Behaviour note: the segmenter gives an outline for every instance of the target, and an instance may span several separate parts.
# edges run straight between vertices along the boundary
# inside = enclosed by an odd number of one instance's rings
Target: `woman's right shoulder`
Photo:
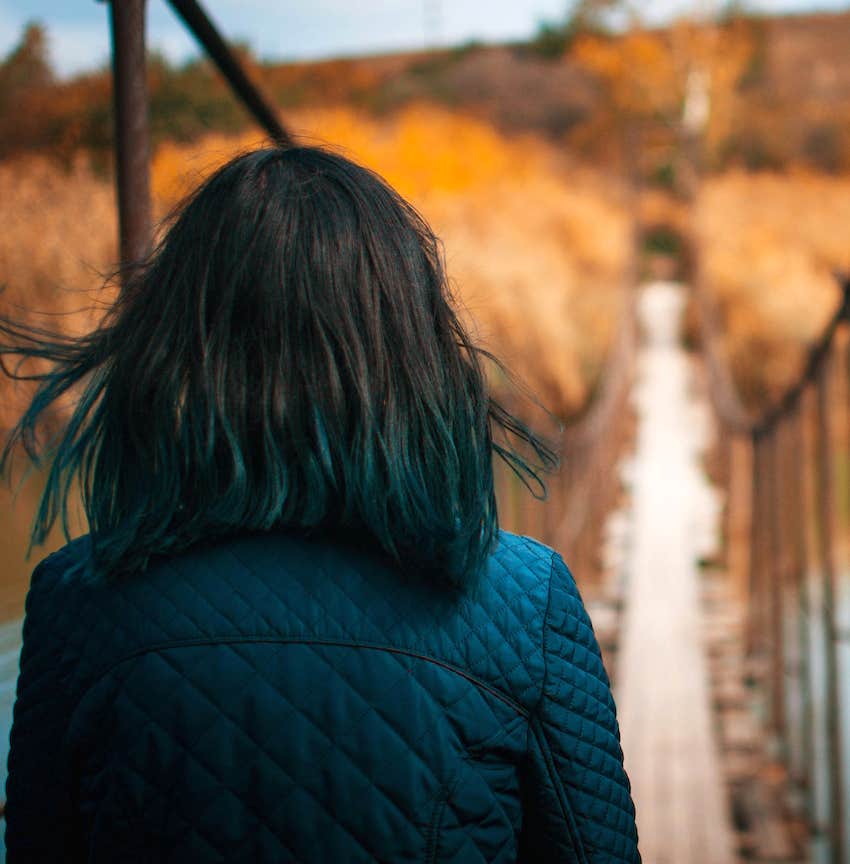
[[[545,639],[547,628],[567,617],[577,619],[583,626],[588,618],[580,592],[572,573],[559,552],[533,538],[500,531],[498,544],[491,557],[483,592],[483,604],[493,609],[508,608],[511,612],[512,625],[522,624],[536,643],[542,645]]]
[[[468,598],[469,607],[460,611],[459,617],[467,623],[460,635],[470,631],[477,637],[460,639],[465,651],[464,659],[473,673],[508,695],[528,712],[539,702],[545,674],[544,643],[553,570],[560,557],[555,551],[533,538],[500,531],[498,539],[475,590]]]
[[[500,530],[496,547],[491,555],[487,572],[487,583],[501,592],[512,589],[524,594],[538,594],[542,591],[547,595],[552,572],[555,560],[560,557],[556,551],[534,538]]]

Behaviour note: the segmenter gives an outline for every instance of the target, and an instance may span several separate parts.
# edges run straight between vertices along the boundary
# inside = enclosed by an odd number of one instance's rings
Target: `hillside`
[[[827,172],[850,170],[850,17],[849,13],[771,17],[735,16],[706,27],[681,22],[663,30],[636,30],[619,37],[589,32],[496,47],[472,44],[448,50],[304,63],[259,63],[243,48],[240,54],[254,77],[287,117],[291,110],[345,105],[378,118],[414,103],[428,102],[481,119],[503,132],[538,132],[580,161],[609,166],[623,163],[623,141],[638,128],[651,142],[670,138],[669,124],[679,119],[688,74],[697,66],[709,71],[712,114],[705,135],[705,164],[712,172],[730,167],[782,169],[796,164]],[[56,81],[47,63],[45,28],[35,25],[22,35],[21,43],[0,66],[0,157],[36,149],[66,158],[83,148],[107,160],[111,130],[110,86],[108,69],[65,82]],[[196,61],[178,68],[152,56],[149,83],[154,141],[190,141],[210,132],[235,133],[249,129],[249,119],[208,64]],[[649,157],[645,165],[647,179],[669,180],[669,167]]]

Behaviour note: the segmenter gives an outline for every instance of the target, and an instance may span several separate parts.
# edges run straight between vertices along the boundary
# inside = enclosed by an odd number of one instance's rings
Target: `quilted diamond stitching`
[[[57,631],[72,635],[60,648],[67,685],[85,689],[102,673],[109,653],[193,633],[220,640],[229,632],[280,633],[282,609],[305,635],[324,627],[355,639],[377,634],[450,664],[460,664],[530,710],[541,698],[546,676],[555,675],[548,689],[554,701],[562,704],[565,715],[545,719],[547,732],[558,739],[572,762],[566,778],[578,820],[589,828],[593,819],[620,836],[606,842],[605,854],[620,854],[622,861],[633,861],[633,819],[627,787],[614,781],[622,767],[613,701],[590,623],[571,578],[556,593],[554,609],[548,571],[553,563],[552,552],[529,538],[503,536],[493,559],[483,602],[463,601],[442,619],[436,607],[417,610],[405,583],[370,583],[372,574],[346,563],[338,573],[327,570],[325,563],[311,571],[303,562],[290,569],[291,554],[308,556],[311,550],[273,543],[268,554],[249,540],[220,546],[214,556],[203,552],[159,564],[157,581],[134,586],[119,586],[108,594],[92,583],[80,591],[71,583],[52,614]],[[428,751],[419,747],[429,735],[427,723],[419,736],[411,736],[396,715],[367,709],[359,719],[395,732],[427,772]],[[399,671],[384,693],[410,674],[410,657],[391,656]],[[215,719],[215,712],[200,736],[200,743],[216,733],[217,723],[237,724],[233,718]],[[230,654],[251,669],[244,686],[261,673],[234,645]],[[349,771],[358,772],[357,753],[336,746]],[[327,671],[365,700],[371,693],[362,693],[331,665]],[[462,704],[472,685],[460,686],[445,709]],[[479,695],[475,698],[491,710],[487,725],[499,723],[493,704]],[[553,626],[563,635],[560,640],[547,639],[545,652],[543,633]],[[293,575],[289,582],[265,578],[276,569]],[[50,560],[57,573],[67,560],[67,551]],[[225,716],[213,692],[203,695],[209,705]],[[488,748],[501,737],[496,731],[478,746]],[[352,838],[367,855],[370,838]],[[325,813],[330,824],[339,824],[338,814]],[[66,671],[76,659],[73,683]],[[76,627],[78,620],[89,622],[90,628]],[[597,843],[589,829],[588,845]],[[313,646],[313,654],[328,650]]]
[[[233,798],[235,806],[250,808],[245,798],[238,798],[227,784],[227,778],[218,773],[218,765],[202,760],[197,748],[183,746],[181,751],[209,774],[216,782],[216,786],[207,803],[207,809],[216,802],[216,794],[225,793]],[[269,758],[274,761],[277,769],[288,775],[288,767],[277,760],[274,754],[267,749],[264,744],[253,738],[249,731],[236,724],[225,712],[215,713],[209,728],[201,736],[206,735],[215,724],[224,721],[231,725],[238,734],[243,734]],[[338,816],[326,810],[324,802],[294,782],[294,778],[290,777],[293,795],[298,792],[310,796],[314,805],[325,811],[327,817],[339,825],[364,852],[368,852],[368,848],[364,845],[364,841],[339,820]],[[159,722],[154,714],[135,703],[136,707],[147,721],[159,725]],[[207,699],[207,695],[190,679],[182,679],[200,696]],[[264,814],[254,813],[257,818],[268,824],[274,814]],[[125,695],[132,703],[134,696],[129,689]],[[212,845],[215,839],[214,835],[204,839]],[[222,707],[210,700],[211,706],[218,710]],[[275,834],[282,844],[286,845],[285,838]],[[166,734],[170,734],[170,729],[161,727]],[[157,654],[161,659],[165,660],[165,655]],[[196,824],[194,829],[201,833]]]

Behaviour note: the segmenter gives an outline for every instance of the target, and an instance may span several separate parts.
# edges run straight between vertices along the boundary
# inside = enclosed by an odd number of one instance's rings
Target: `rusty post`
[[[832,864],[846,864],[844,848],[846,827],[843,823],[843,793],[841,779],[841,733],[839,713],[838,674],[835,639],[834,604],[834,560],[833,549],[834,489],[832,447],[829,408],[831,361],[831,354],[827,353],[818,371],[816,382],[817,404],[817,434],[818,474],[817,491],[822,577],[822,602],[821,609],[823,621],[827,704],[826,709],[830,810],[830,852]]]
[[[841,484],[841,513],[842,550],[839,573],[835,587],[836,658],[839,671],[839,682],[838,699],[840,716],[838,722],[839,728],[844,730],[841,774],[845,856],[850,858],[850,745],[850,687],[850,609],[850,324],[846,323],[839,332],[841,337],[836,348],[835,358],[841,358],[837,365],[840,371],[841,390],[838,397],[842,412],[842,426],[840,440],[840,470],[837,474]]]
[[[789,781],[795,783],[799,775],[801,715],[801,650],[797,585],[797,553],[795,535],[795,527],[799,520],[799,501],[794,496],[794,461],[798,456],[794,443],[796,411],[792,411],[784,417],[777,430],[778,482],[777,504],[782,580],[782,614],[780,623],[783,643],[783,689],[782,700],[785,761],[789,770]]]
[[[795,459],[794,494],[800,503],[799,510],[800,517],[796,527],[795,546],[797,558],[797,602],[800,609],[800,650],[804,665],[801,671],[802,725],[801,733],[803,744],[804,763],[800,781],[806,792],[807,814],[810,821],[814,813],[813,793],[814,733],[815,726],[811,663],[812,643],[811,622],[812,610],[809,598],[809,562],[811,554],[811,547],[808,528],[809,512],[806,505],[807,463],[808,456],[807,443],[809,436],[805,428],[808,418],[805,408],[807,399],[803,396],[798,407],[794,441],[799,458]]]
[[[767,562],[765,586],[765,599],[768,616],[769,674],[770,690],[769,699],[770,725],[785,755],[784,669],[785,663],[785,649],[783,629],[783,595],[785,584],[785,568],[780,506],[781,486],[781,463],[780,440],[783,425],[779,423],[768,434],[764,442],[765,449],[766,505],[767,522],[766,527]]]
[[[114,0],[110,4],[112,40],[114,123],[119,226],[120,256],[123,267],[144,259],[149,252],[151,235],[150,170],[150,153],[145,51],[145,12],[146,0]]]
[[[752,436],[727,432],[730,442],[730,465],[728,479],[727,524],[728,563],[731,581],[736,599],[740,604],[748,603],[748,582],[752,552],[750,540],[752,534],[753,514],[753,485],[754,463]]]
[[[811,677],[811,640],[810,625],[811,607],[808,591],[808,579],[810,548],[808,533],[807,490],[807,466],[809,457],[808,438],[804,426],[808,418],[806,410],[807,400],[805,392],[793,413],[791,431],[792,474],[789,501],[793,507],[792,530],[792,575],[796,597],[799,656],[800,699],[799,758],[792,776],[805,797],[807,819],[812,820],[814,810],[812,802],[813,787],[812,778],[812,766],[814,762],[814,730],[813,693]]]
[[[808,710],[811,720],[810,754],[809,827],[812,835],[821,839],[829,837],[829,799],[821,793],[825,785],[828,789],[829,754],[827,728],[824,707],[826,701],[823,669],[826,640],[821,632],[823,599],[822,594],[822,548],[819,517],[820,507],[818,473],[820,469],[818,446],[818,397],[816,385],[810,383],[804,388],[802,405],[804,414],[805,456],[804,465],[806,534],[808,555],[805,590],[809,614],[810,652],[813,674],[811,678],[811,699]]]
[[[734,435],[722,422],[717,424],[714,451],[716,455],[714,483],[724,491],[725,496],[721,520],[721,547],[718,554],[718,562],[728,575],[730,571],[730,566],[732,522],[733,513],[731,488],[732,484],[731,476],[734,442]]]
[[[763,533],[763,488],[764,484],[763,467],[763,449],[757,436],[752,436],[753,465],[752,478],[752,511],[750,543],[751,551],[750,557],[747,611],[746,653],[752,662],[762,649],[763,627],[761,600],[761,588],[764,566],[765,549]]]

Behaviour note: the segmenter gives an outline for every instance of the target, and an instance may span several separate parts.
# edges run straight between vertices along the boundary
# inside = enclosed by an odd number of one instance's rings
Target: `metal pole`
[[[752,516],[750,524],[751,537],[750,542],[751,551],[749,565],[749,575],[746,644],[746,653],[750,661],[750,667],[754,668],[763,649],[763,620],[761,600],[762,596],[761,586],[764,566],[763,508],[763,449],[757,436],[752,435]]]
[[[783,551],[783,532],[780,520],[783,503],[781,499],[780,478],[781,465],[780,440],[783,425],[779,424],[765,437],[766,487],[766,509],[767,513],[766,538],[768,568],[765,582],[767,613],[766,629],[768,629],[770,697],[768,702],[770,722],[783,761],[787,759],[784,701],[784,671],[786,655],[783,627],[783,605],[785,586],[785,563]]]
[[[828,741],[831,836],[830,861],[834,864],[846,864],[845,851],[845,826],[843,822],[843,791],[841,787],[841,731],[839,725],[838,665],[836,655],[834,609],[834,548],[833,544],[834,514],[833,461],[829,402],[832,359],[828,352],[818,373],[816,383],[817,406],[818,502],[823,583],[821,611],[825,644],[827,713],[827,735]]]
[[[753,499],[754,454],[752,436],[738,434],[728,428],[723,418],[718,416],[721,427],[725,429],[731,444],[728,484],[728,529],[727,542],[730,547],[728,557],[730,572],[737,602],[747,608],[749,601],[748,586],[752,554]]]
[[[112,0],[110,10],[113,51],[113,98],[115,121],[115,145],[119,224],[120,254],[122,267],[144,259],[149,252],[151,235],[150,168],[150,153],[145,54],[145,0]]]
[[[167,0],[171,6],[184,22],[233,89],[257,121],[277,143],[290,147],[293,143],[292,138],[280,122],[274,109],[247,76],[243,68],[197,0]]]
[[[810,606],[808,595],[809,543],[807,524],[810,517],[807,509],[806,482],[805,470],[810,451],[804,428],[806,420],[806,396],[805,391],[790,417],[788,449],[789,453],[790,485],[787,501],[789,508],[789,527],[792,551],[792,566],[791,573],[796,611],[797,656],[799,689],[797,693],[798,711],[797,748],[791,756],[791,776],[800,791],[806,818],[812,821],[814,810],[812,803],[812,765],[814,761],[814,749],[812,741],[813,718],[811,677]]]

